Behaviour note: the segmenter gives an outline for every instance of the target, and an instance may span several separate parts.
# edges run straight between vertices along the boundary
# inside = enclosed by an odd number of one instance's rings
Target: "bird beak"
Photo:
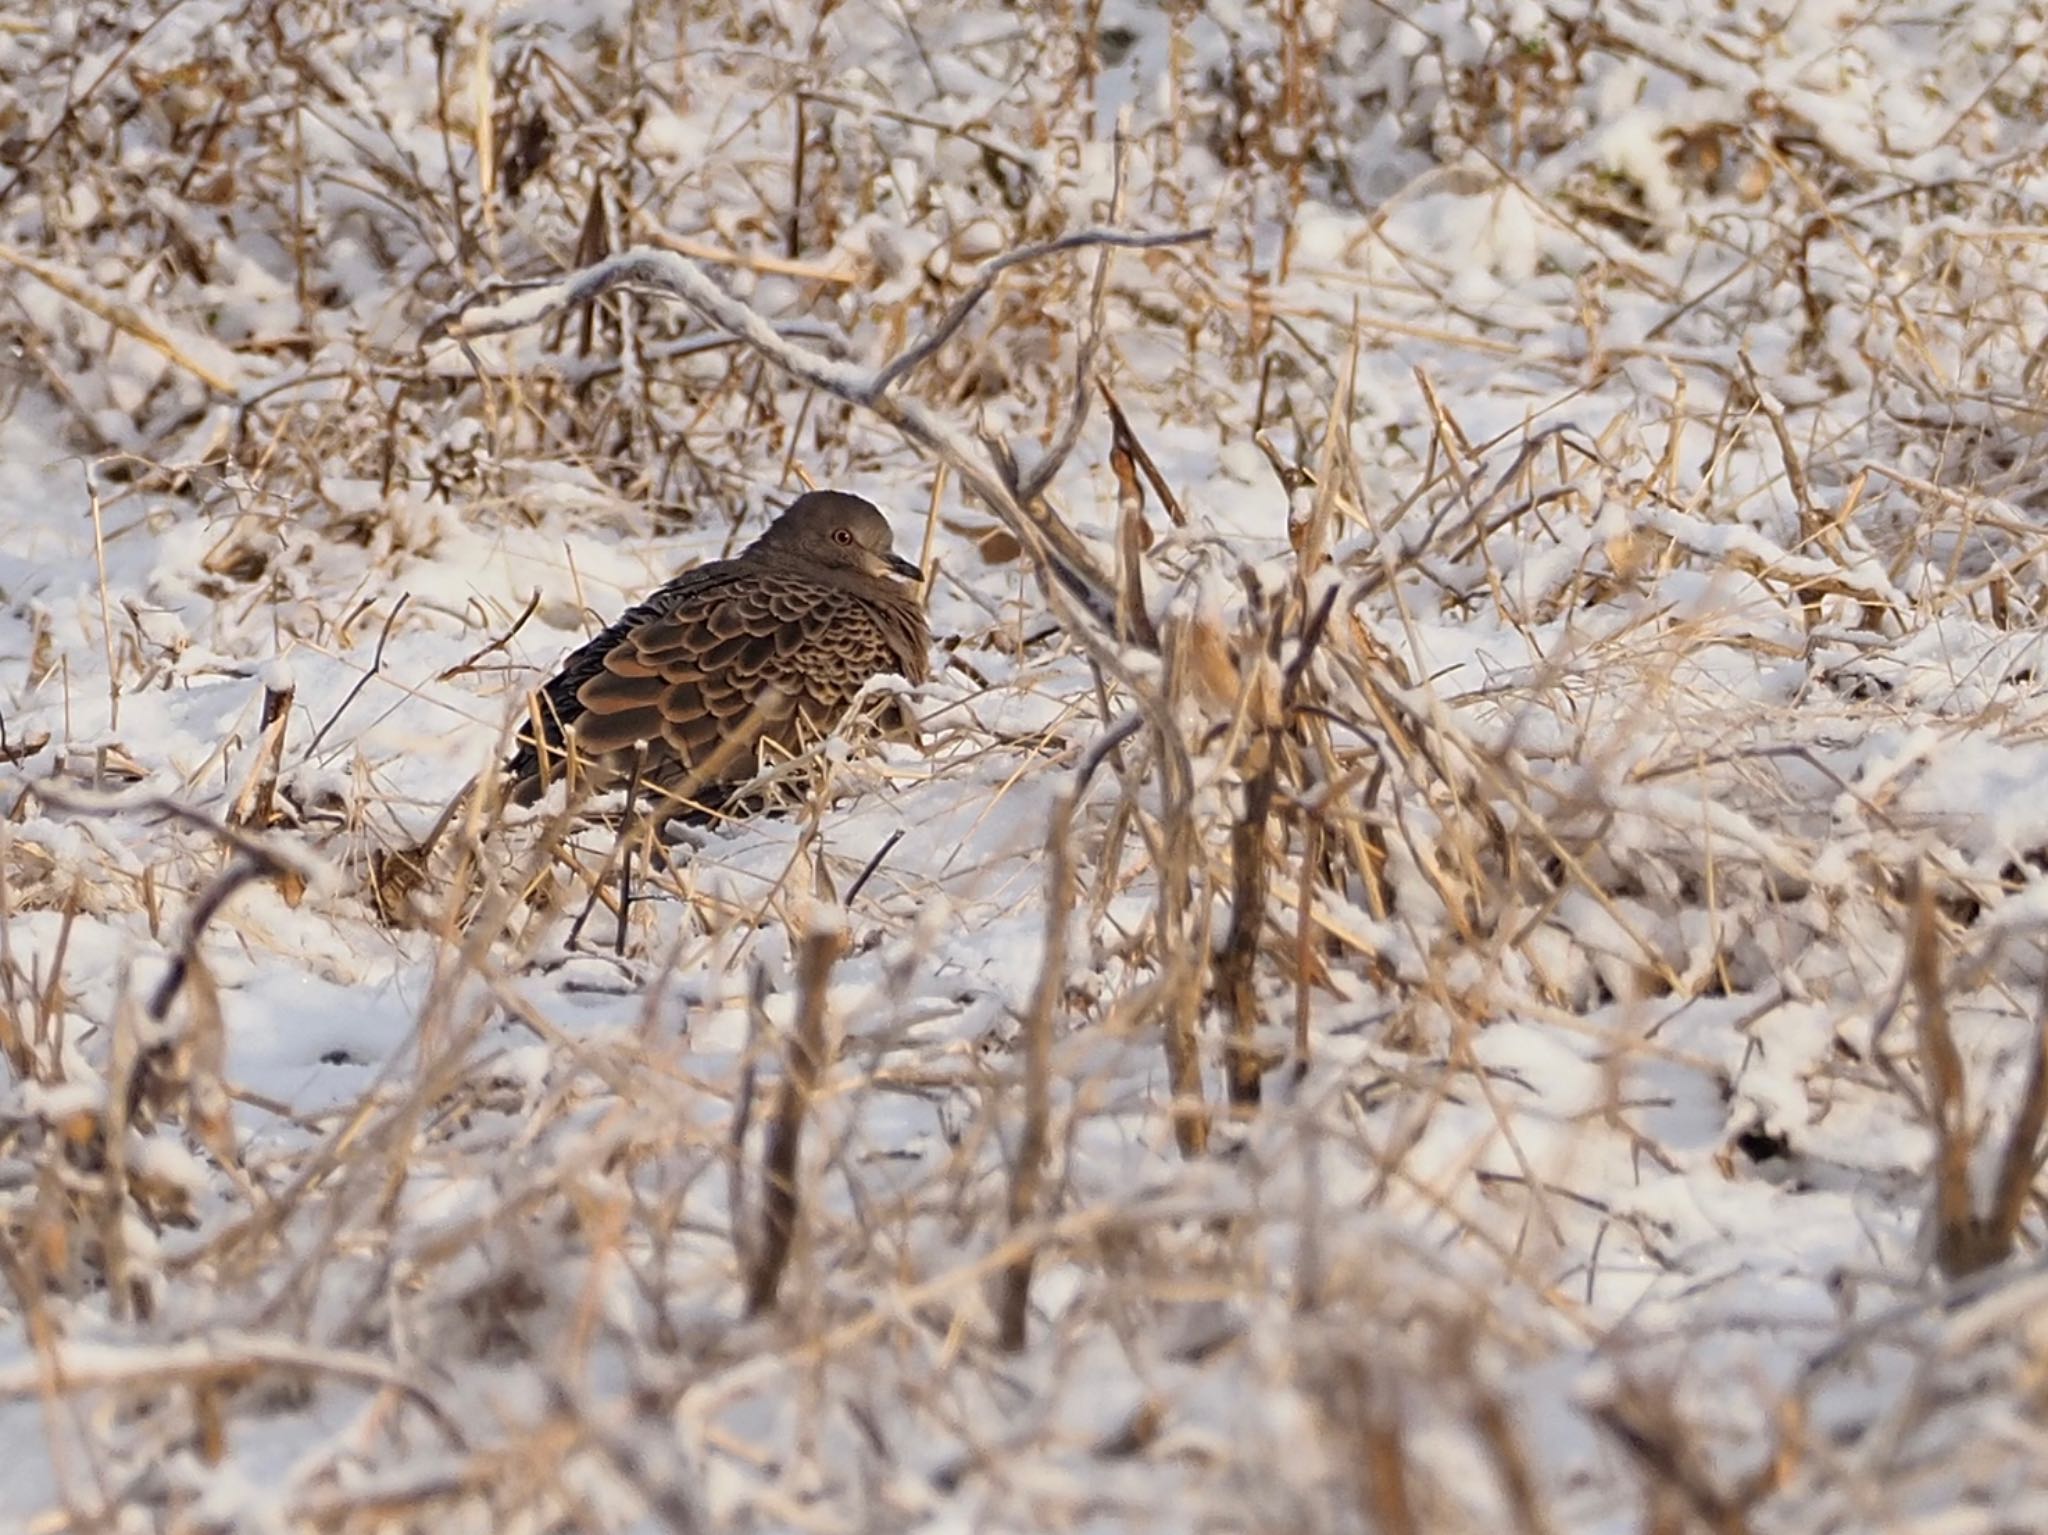
[[[892,552],[884,558],[883,563],[890,572],[914,583],[923,581],[923,572],[917,564],[899,557]]]

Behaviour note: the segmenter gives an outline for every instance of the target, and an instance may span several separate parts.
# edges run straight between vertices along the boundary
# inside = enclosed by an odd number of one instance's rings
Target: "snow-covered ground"
[[[25,1530],[2018,1531],[2048,1527],[2037,1158],[2048,833],[2041,380],[2048,321],[2048,5],[1652,0],[632,4],[31,0],[0,27],[0,1328],[0,1526]],[[808,479],[869,494],[928,563],[936,657],[915,743],[849,728],[790,813],[720,828],[638,873],[622,926],[613,831],[460,801],[549,665],[666,574],[746,541]],[[495,283],[548,281],[632,246],[679,252],[799,348],[866,376],[932,330],[992,257],[1103,224],[1206,238],[1110,257],[1094,364],[1151,467],[1122,501],[1101,396],[1044,498],[1125,626],[1095,625],[964,480],[1037,464],[1072,411],[1101,249],[1019,263],[894,395],[952,434],[938,454],[646,288],[487,338],[445,320]],[[775,1274],[773,1142],[805,1109],[788,1267]],[[789,1075],[808,1028],[829,1046],[807,1101]],[[1033,1255],[1021,1349],[1003,1335],[1021,1255]],[[1260,1102],[1231,1103],[1231,1068],[1258,1059]]]

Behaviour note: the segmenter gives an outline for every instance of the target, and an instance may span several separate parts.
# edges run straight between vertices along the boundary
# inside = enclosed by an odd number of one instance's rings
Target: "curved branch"
[[[1038,496],[1042,483],[1027,490],[973,449],[969,436],[916,401],[891,393],[891,386],[950,340],[1003,271],[1048,255],[1088,247],[1159,248],[1207,239],[1211,229],[1148,234],[1092,228],[1006,254],[991,261],[930,333],[875,371],[827,356],[780,333],[759,313],[726,292],[692,262],[669,250],[631,249],[556,281],[507,294],[501,290],[480,292],[431,320],[422,334],[423,345],[443,338],[462,342],[530,327],[623,285],[640,286],[676,297],[710,322],[731,333],[795,380],[876,414],[907,438],[945,462],[1006,526],[1029,555],[1054,614],[1071,630],[1067,601],[1077,601],[1103,628],[1114,628],[1115,584],[1087,543],[1052,512]]]

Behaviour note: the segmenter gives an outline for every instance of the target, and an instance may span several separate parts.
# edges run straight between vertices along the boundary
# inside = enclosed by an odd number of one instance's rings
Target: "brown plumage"
[[[894,555],[887,520],[870,502],[847,493],[825,491],[803,494],[739,556],[698,566],[667,583],[569,656],[532,702],[541,737],[529,722],[506,769],[514,799],[526,803],[572,770],[580,782],[601,788],[630,774],[638,742],[647,744],[641,782],[648,791],[711,806],[755,773],[763,743],[795,753],[831,730],[866,681],[892,671],[916,683],[928,676],[929,630],[915,591],[918,567]]]

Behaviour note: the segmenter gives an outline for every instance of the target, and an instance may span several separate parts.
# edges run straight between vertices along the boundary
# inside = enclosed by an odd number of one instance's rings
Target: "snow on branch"
[[[1045,457],[1023,475],[994,443],[981,453],[963,430],[892,388],[950,341],[1005,271],[1039,259],[1085,248],[1154,249],[1203,242],[1213,229],[1147,233],[1096,227],[1005,253],[984,265],[974,281],[930,332],[875,369],[825,355],[776,330],[762,315],[721,288],[695,263],[670,250],[633,248],[563,277],[508,293],[500,287],[470,296],[430,321],[422,333],[422,345],[449,338],[459,343],[530,327],[624,286],[674,296],[798,381],[871,412],[941,461],[1000,519],[1028,553],[1057,615],[1071,596],[1105,627],[1114,626],[1116,583],[1091,548],[1044,503],[1042,494],[1079,436],[1079,419],[1069,422]],[[1077,409],[1084,409],[1093,347],[1084,354]]]

